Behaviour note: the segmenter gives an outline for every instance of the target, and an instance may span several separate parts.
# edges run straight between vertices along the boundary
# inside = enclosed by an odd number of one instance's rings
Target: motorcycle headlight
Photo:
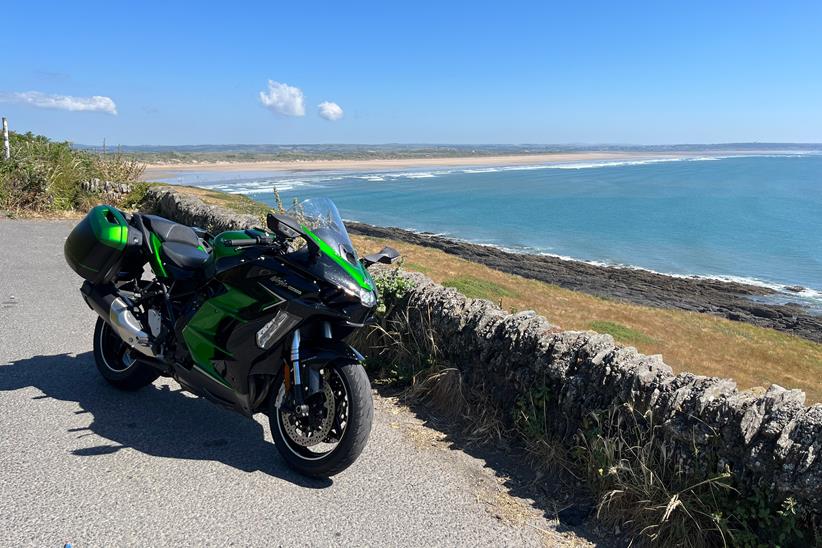
[[[376,305],[376,297],[375,292],[371,290],[367,290],[363,288],[359,288],[359,297],[362,304],[366,307],[370,308]]]

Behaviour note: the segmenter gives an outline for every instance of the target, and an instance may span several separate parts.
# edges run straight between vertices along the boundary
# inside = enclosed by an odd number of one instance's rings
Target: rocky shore
[[[797,305],[774,305],[757,302],[752,298],[776,293],[772,289],[753,285],[692,277],[674,277],[637,269],[608,267],[547,256],[508,252],[500,249],[392,227],[378,227],[349,221],[346,225],[351,233],[380,238],[391,239],[434,248],[501,271],[554,284],[561,287],[605,298],[622,300],[637,304],[705,313],[793,334],[822,344],[822,317],[809,314],[804,307]]]

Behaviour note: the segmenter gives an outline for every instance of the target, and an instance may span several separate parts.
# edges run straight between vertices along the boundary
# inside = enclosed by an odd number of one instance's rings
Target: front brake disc
[[[327,380],[324,382],[323,393],[325,401],[323,407],[325,414],[322,421],[318,427],[306,430],[300,423],[300,422],[293,412],[289,412],[278,410],[285,431],[289,438],[300,446],[309,447],[319,444],[329,434],[334,422],[336,407],[334,394],[329,382]],[[285,388],[282,384],[276,401],[281,402],[285,394]]]

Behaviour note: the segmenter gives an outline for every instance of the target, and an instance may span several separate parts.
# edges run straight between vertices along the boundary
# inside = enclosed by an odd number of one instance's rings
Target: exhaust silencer
[[[131,302],[124,296],[111,284],[96,286],[87,281],[81,287],[81,293],[89,307],[97,313],[122,339],[125,343],[146,356],[157,357],[152,347],[150,335],[144,331],[143,326],[131,311]]]

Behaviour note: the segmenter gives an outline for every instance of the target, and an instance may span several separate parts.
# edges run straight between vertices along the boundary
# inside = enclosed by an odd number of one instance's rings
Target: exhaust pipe
[[[131,303],[125,296],[121,295],[113,285],[95,286],[86,280],[80,290],[86,303],[119,335],[124,342],[139,352],[150,357],[157,357],[152,347],[150,335],[143,330],[143,326],[131,311]]]

